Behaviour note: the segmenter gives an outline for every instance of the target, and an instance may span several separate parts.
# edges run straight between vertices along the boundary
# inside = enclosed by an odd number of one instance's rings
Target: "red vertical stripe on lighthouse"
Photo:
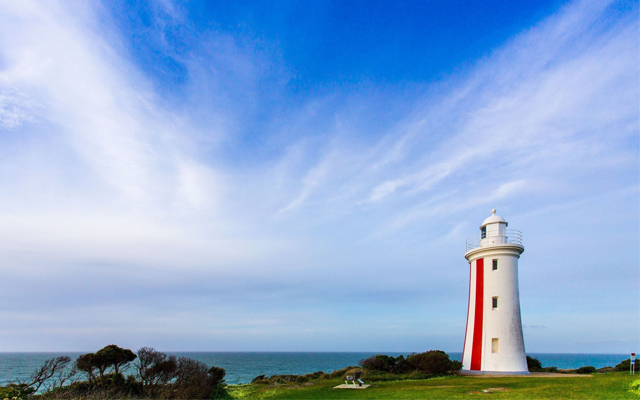
[[[484,261],[482,258],[476,260],[476,286],[475,311],[471,363],[470,370],[481,370],[482,350],[483,318],[483,309],[484,265]]]

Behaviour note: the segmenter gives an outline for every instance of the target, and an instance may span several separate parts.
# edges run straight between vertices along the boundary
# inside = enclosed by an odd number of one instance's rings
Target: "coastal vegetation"
[[[379,354],[366,359],[361,360],[359,364],[366,370],[387,372],[393,374],[399,374],[415,372],[420,372],[430,376],[449,375],[456,373],[462,368],[462,364],[458,361],[450,359],[449,355],[442,351],[438,350],[433,350],[423,353],[413,353],[405,357],[401,355],[397,357],[388,356]]]
[[[137,399],[217,399],[230,398],[226,390],[225,378],[226,370],[214,366],[210,367],[199,361],[186,357],[178,357],[166,354],[147,347],[142,348],[136,352],[113,345],[109,345],[94,353],[81,354],[73,363],[70,357],[64,356],[49,359],[26,380],[13,383],[0,388],[0,399],[24,399],[37,397],[44,400],[67,399],[105,399],[114,398]]]
[[[380,354],[361,360],[358,367],[352,366],[331,373],[317,372],[305,375],[275,375],[270,377],[258,376],[249,385],[230,385],[227,392],[235,399],[375,399],[459,399],[490,395],[494,398],[515,399],[612,399],[637,398],[640,383],[628,374],[628,360],[616,366],[597,369],[591,366],[563,370],[556,367],[544,367],[538,359],[527,356],[528,367],[534,376],[468,376],[458,375],[462,363],[450,359],[447,354],[441,351],[428,352],[396,357]],[[345,375],[350,375],[359,370],[363,372],[362,378],[369,387],[365,390],[343,390],[334,388],[343,383]]]
[[[330,381],[342,382],[347,375],[353,375],[358,371],[362,371],[362,379],[368,382],[377,382],[407,380],[423,380],[439,376],[455,375],[460,369],[461,363],[451,359],[444,351],[432,350],[424,353],[413,353],[405,357],[401,355],[396,357],[380,354],[361,360],[359,366],[351,366],[328,373],[320,371],[304,375],[275,375],[268,377],[261,375],[253,379],[251,384],[269,387],[276,385],[300,384],[307,385],[311,383]]]
[[[532,377],[496,376],[466,376],[458,374],[462,363],[451,359],[446,353],[436,350],[396,357],[380,354],[361,360],[358,366],[351,366],[327,373],[320,371],[303,375],[258,375],[250,384],[225,385],[225,370],[190,358],[171,355],[146,347],[135,352],[111,344],[96,352],[81,355],[74,362],[67,356],[51,358],[32,373],[29,379],[0,387],[0,400],[37,399],[47,400],[66,399],[198,399],[344,399],[352,398],[369,399],[387,398],[394,399],[422,398],[426,399],[453,398],[465,398],[489,395],[496,398],[525,398],[546,399],[559,398],[578,399],[637,398],[640,393],[640,381],[628,374],[629,361],[620,363],[614,367],[595,369],[591,365],[567,371],[552,367],[543,367],[539,360],[527,356],[528,367],[533,373]],[[333,388],[343,383],[346,375],[352,375],[357,371],[362,371],[362,379],[368,387],[364,390],[342,390]]]

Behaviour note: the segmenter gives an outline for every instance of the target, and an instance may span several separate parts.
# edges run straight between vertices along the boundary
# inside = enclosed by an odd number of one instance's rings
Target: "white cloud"
[[[440,295],[456,308],[454,288],[443,294],[425,293],[420,282],[437,281],[465,285],[466,273],[451,279],[452,271],[428,266],[456,263],[462,254],[454,254],[492,206],[524,217],[547,208],[582,221],[588,209],[581,201],[607,190],[637,200],[638,74],[637,19],[633,13],[603,24],[607,3],[577,2],[518,36],[469,69],[422,93],[391,127],[377,128],[368,118],[374,100],[338,87],[296,106],[286,105],[262,122],[254,116],[262,103],[289,101],[283,88],[289,75],[278,56],[251,43],[243,45],[222,33],[206,33],[199,53],[173,55],[187,70],[186,95],[161,99],[156,85],[125,55],[116,31],[97,16],[103,10],[91,3],[77,3],[23,1],[0,4],[0,270],[25,289],[6,298],[35,312],[46,291],[31,289],[28,279],[66,287],[48,312],[64,309],[65,297],[82,296],[95,307],[118,308],[105,293],[117,286],[123,303],[156,316],[138,320],[140,332],[159,325],[153,302],[172,292],[168,313],[186,325],[177,335],[188,335],[189,320],[211,304],[245,313],[237,322],[254,327],[292,323],[298,316],[318,311],[318,321],[332,321],[354,331],[358,327],[336,315],[335,299],[352,297],[354,278],[358,283],[358,298],[377,304],[365,312],[375,324],[388,311],[378,298],[388,292],[405,302],[422,301],[427,305]],[[157,2],[158,33],[187,17],[173,2]],[[250,298],[268,315],[261,319],[237,305]],[[36,324],[0,308],[0,314],[29,326]],[[382,88],[379,103],[397,101]],[[303,329],[322,331],[311,320]],[[229,311],[222,320],[236,318]],[[569,210],[561,204],[579,204]]]

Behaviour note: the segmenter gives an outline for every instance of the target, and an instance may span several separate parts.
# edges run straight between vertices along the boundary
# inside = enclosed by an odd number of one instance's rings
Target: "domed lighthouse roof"
[[[484,220],[481,226],[479,227],[481,228],[489,224],[498,223],[502,223],[506,225],[504,226],[509,226],[505,219],[500,216],[496,215],[496,209],[492,209],[491,211],[492,215]]]

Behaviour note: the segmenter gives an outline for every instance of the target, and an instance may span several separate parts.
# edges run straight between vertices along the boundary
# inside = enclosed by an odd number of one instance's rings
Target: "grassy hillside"
[[[272,385],[239,385],[229,386],[230,393],[234,398],[243,399],[443,399],[460,399],[489,397],[493,399],[638,399],[638,396],[628,392],[629,384],[638,378],[637,374],[634,378],[626,373],[607,373],[581,377],[493,377],[489,378],[457,376],[408,381],[378,382],[363,390],[332,389],[332,387],[344,382],[338,379],[320,380],[304,384]]]

